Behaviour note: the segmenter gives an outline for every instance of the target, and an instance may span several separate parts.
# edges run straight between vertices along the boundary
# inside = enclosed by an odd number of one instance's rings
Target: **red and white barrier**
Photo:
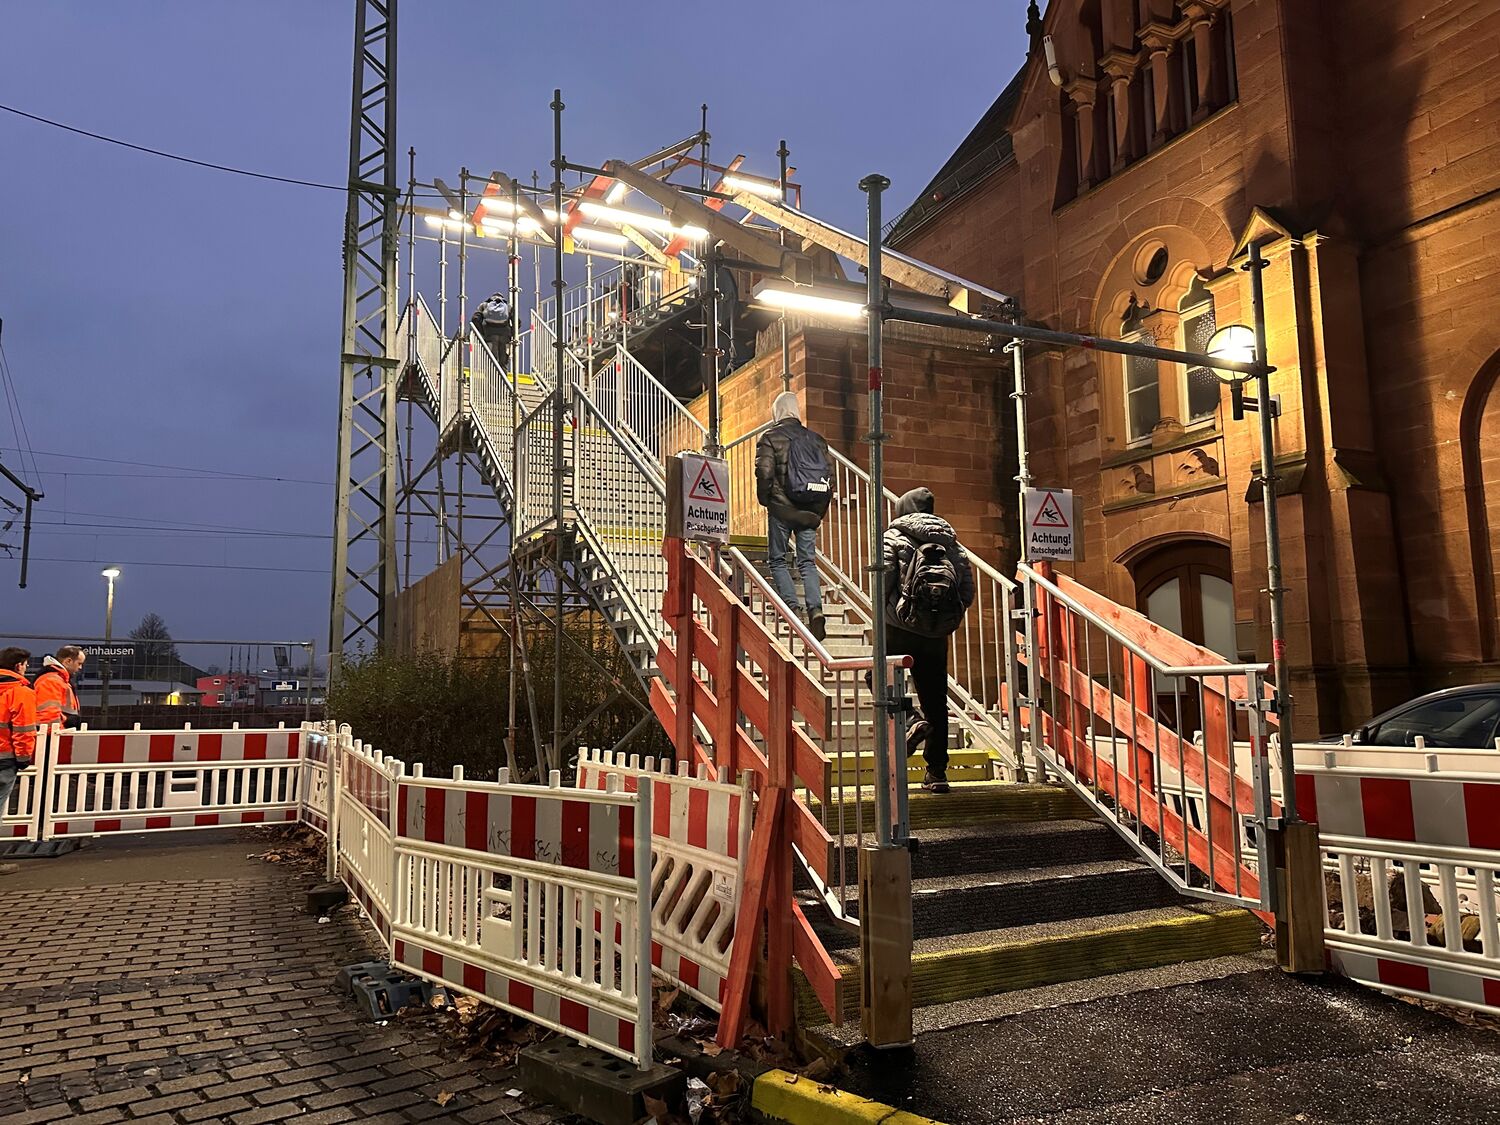
[[[504,770],[498,783],[464,781],[459,769],[450,780],[401,775],[396,766],[395,870],[391,928],[393,961],[405,969],[463,991],[647,1068],[651,1062],[651,999],[649,950],[652,946],[650,791],[630,795],[617,783],[602,793],[562,788],[555,772],[550,787],[509,785]]]
[[[1324,750],[1322,766],[1299,762],[1296,781],[1300,814],[1318,822],[1331,912],[1324,936],[1334,966],[1342,973],[1373,987],[1500,1014],[1500,900],[1497,896],[1497,874],[1500,870],[1500,777],[1492,772],[1438,772],[1436,760],[1427,763],[1432,772],[1384,765],[1385,761],[1414,764],[1423,758],[1380,758],[1373,764],[1342,765],[1339,752]]]
[[[583,749],[578,760],[577,783],[581,790],[604,790],[617,778],[624,792],[637,792],[643,787],[651,793],[652,898],[653,938],[651,960],[656,972],[717,1011],[721,1009],[728,982],[732,938],[739,907],[751,822],[752,803],[748,774],[739,785],[710,782],[702,765],[697,776],[690,776],[685,761],[672,773],[672,764],[603,750]]]
[[[69,731],[49,743],[42,778],[44,839],[297,822],[300,810],[300,729],[194,731],[188,727],[180,731]]]
[[[651,1063],[651,962],[676,956],[674,942],[652,943],[652,786],[627,793],[620,777],[602,783],[603,792],[562,788],[556,773],[548,787],[492,783],[426,778],[354,740],[349,729],[325,723],[289,730],[73,731],[46,741],[36,769],[24,773],[0,824],[0,838],[72,837],[292,822],[306,823],[329,838],[329,875],[343,880],[399,965],[646,1067]],[[715,848],[736,863],[744,851],[743,832],[725,829],[729,800],[704,788],[682,797],[664,790],[664,826],[681,820],[701,853]],[[678,909],[663,918],[701,920],[707,916]],[[692,981],[694,971],[672,962],[675,974]],[[705,823],[718,826],[712,839],[701,835]],[[741,808],[739,793],[732,793],[735,817]]]
[[[47,740],[53,728],[45,728],[38,739],[39,751],[35,763],[28,769],[17,774],[16,783],[6,807],[0,809],[0,841],[13,840],[36,840],[41,838],[42,782],[45,766]]]

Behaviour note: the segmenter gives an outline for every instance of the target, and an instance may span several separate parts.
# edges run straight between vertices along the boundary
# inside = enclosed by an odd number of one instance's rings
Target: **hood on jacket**
[[[929,512],[913,511],[894,519],[889,528],[899,533],[916,543],[936,542],[957,546],[957,538],[953,528],[947,521]]]
[[[897,517],[920,513],[932,514],[934,510],[934,496],[930,489],[922,486],[909,491],[901,496],[896,503],[895,513]]]
[[[43,671],[50,669],[55,669],[59,672],[66,678],[70,678],[68,671],[54,656],[49,654],[43,658]]]
[[[789,420],[801,421],[800,406],[796,393],[789,391],[784,391],[776,397],[773,403],[772,422],[778,422]]]

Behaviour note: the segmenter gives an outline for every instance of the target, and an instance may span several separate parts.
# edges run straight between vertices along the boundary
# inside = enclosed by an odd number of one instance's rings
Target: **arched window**
[[[1183,350],[1204,353],[1215,330],[1215,315],[1212,297],[1203,286],[1201,280],[1195,277],[1187,292],[1178,303]],[[1219,405],[1221,383],[1213,370],[1205,367],[1193,367],[1185,370],[1184,401],[1186,405],[1186,422],[1190,424],[1213,419]]]
[[[1124,397],[1127,445],[1142,444],[1149,441],[1153,431],[1161,418],[1161,407],[1158,364],[1156,360],[1137,356],[1121,356],[1124,367]],[[1121,321],[1121,338],[1146,343],[1156,342],[1143,323],[1150,309],[1136,302],[1132,293],[1131,303]]]

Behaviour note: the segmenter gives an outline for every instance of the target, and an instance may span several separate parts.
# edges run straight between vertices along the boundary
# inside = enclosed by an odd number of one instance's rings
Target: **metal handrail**
[[[1271,666],[1267,663],[1227,663],[1216,665],[1188,666],[1176,666],[1168,664],[1153,655],[1135,640],[1131,638],[1039,573],[1030,564],[1022,563],[1019,571],[1037,585],[1110,638],[1129,650],[1159,673],[1170,676],[1187,677],[1264,675]]]
[[[662,499],[666,499],[666,485],[660,469],[642,458],[633,445],[602,413],[580,384],[574,382],[573,387],[574,391],[590,409],[601,426],[620,446],[627,458],[647,476],[653,488]]]

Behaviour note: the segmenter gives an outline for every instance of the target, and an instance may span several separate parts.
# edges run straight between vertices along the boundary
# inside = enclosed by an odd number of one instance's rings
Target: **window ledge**
[[[1221,432],[1216,424],[1204,424],[1195,429],[1188,430],[1180,437],[1169,443],[1157,446],[1132,446],[1124,450],[1101,457],[1100,469],[1105,470],[1148,460],[1157,455],[1168,454],[1196,446],[1221,437]]]

